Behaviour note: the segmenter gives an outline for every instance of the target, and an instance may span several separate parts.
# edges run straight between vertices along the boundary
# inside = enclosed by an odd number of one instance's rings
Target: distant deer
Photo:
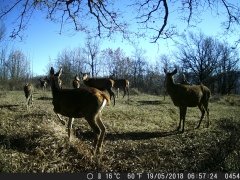
[[[33,99],[33,88],[32,84],[28,83],[26,83],[24,87],[24,92],[26,99],[26,104],[28,112],[30,108],[30,105],[32,105]]]
[[[45,91],[47,86],[47,82],[46,78],[42,79],[43,78],[39,78],[40,83],[40,87],[41,87],[43,91]]]
[[[114,88],[118,89],[117,90],[117,98],[119,95],[119,89],[122,89],[124,91],[123,98],[124,98],[127,93],[128,97],[128,101],[129,99],[129,81],[125,79],[115,79],[114,82]]]
[[[67,89],[61,89],[59,82],[61,82],[60,78],[62,74],[62,68],[55,74],[53,69],[51,66],[50,75],[50,82],[52,91],[53,99],[54,112],[56,113],[60,120],[64,122],[59,115],[65,116],[69,118],[68,123],[68,136],[71,141],[71,131],[74,119],[75,118],[80,118],[84,117],[92,129],[96,136],[94,142],[94,154],[101,152],[103,140],[104,138],[106,129],[101,119],[101,113],[106,104],[109,104],[110,102],[109,96],[103,92],[97,89],[93,88],[89,88]]]
[[[129,99],[129,84],[130,84],[128,80],[126,79],[117,79],[115,76],[115,74],[113,74],[108,77],[113,80],[114,80],[114,87],[117,91],[117,97],[119,97],[119,89],[122,89],[124,91],[123,98],[124,98],[127,93],[128,97],[128,101]]]
[[[188,85],[192,85],[191,84],[187,79],[185,75],[186,74],[182,74],[182,76],[180,80],[180,84]]]
[[[207,113],[207,118],[208,122],[207,123],[207,127],[209,127],[209,114],[208,103],[210,96],[211,93],[209,89],[205,86],[201,84],[202,85],[192,85],[176,84],[173,79],[173,75],[177,73],[177,69],[176,69],[172,72],[167,72],[166,68],[164,71],[166,75],[166,80],[165,78],[166,84],[166,89],[172,100],[175,106],[179,107],[180,111],[180,121],[177,130],[180,130],[182,123],[182,130],[180,131],[184,132],[184,126],[187,109],[187,107],[194,107],[198,106],[201,112],[201,117],[199,122],[196,128],[199,128],[206,111]]]
[[[73,82],[72,81],[73,88],[80,88],[80,80],[78,75],[75,75]]]
[[[112,79],[106,78],[89,78],[88,75],[90,73],[82,73],[83,75],[82,80],[83,78],[83,82],[86,86],[90,87],[93,87],[98,89],[102,91],[107,90],[110,96],[110,98],[111,100],[113,96],[114,102],[114,106],[115,104],[115,95],[113,91],[112,90],[112,89],[114,85],[114,81]]]

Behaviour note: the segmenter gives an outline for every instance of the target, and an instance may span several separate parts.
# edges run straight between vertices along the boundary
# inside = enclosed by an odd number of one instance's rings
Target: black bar
[[[108,172],[104,173],[98,172],[85,172],[83,173],[0,173],[0,180],[18,179],[31,180],[56,180],[54,179],[61,180],[240,180],[240,173],[236,172],[226,173],[219,172],[221,173],[191,173],[193,172],[175,173],[174,172],[168,173],[163,172],[155,173],[130,173]]]

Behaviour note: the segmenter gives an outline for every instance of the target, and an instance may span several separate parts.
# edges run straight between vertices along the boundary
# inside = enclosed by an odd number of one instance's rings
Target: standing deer
[[[26,99],[26,103],[27,109],[29,112],[30,106],[31,104],[32,106],[33,102],[33,87],[31,83],[26,83],[24,87],[24,92]]]
[[[113,80],[114,80],[114,87],[117,91],[117,97],[119,97],[119,89],[122,89],[124,91],[123,98],[124,98],[127,93],[128,97],[128,101],[129,99],[129,81],[126,79],[117,79],[115,76],[115,74],[113,74],[108,77]]]
[[[89,78],[88,75],[90,73],[82,73],[83,75],[82,80],[83,78],[83,82],[86,86],[91,87],[93,87],[98,89],[102,91],[107,90],[110,96],[110,98],[111,100],[113,95],[114,103],[115,106],[115,95],[113,91],[112,90],[112,89],[114,85],[114,81],[112,79],[106,78]]]
[[[73,82],[72,81],[73,88],[80,88],[80,80],[78,75],[75,75]]]
[[[180,84],[188,85],[192,85],[191,84],[187,79],[185,75],[186,74],[182,74],[181,78],[180,79]]]
[[[117,98],[119,95],[119,89],[122,89],[124,91],[123,98],[124,98],[127,93],[128,97],[128,101],[129,99],[129,81],[125,79],[115,79],[114,82],[114,88],[118,89],[117,90]]]
[[[99,89],[91,88],[65,89],[60,88],[60,82],[61,82],[60,78],[62,74],[62,68],[55,74],[53,69],[51,66],[50,75],[50,82],[52,91],[54,111],[57,115],[61,121],[63,121],[59,115],[65,116],[69,118],[68,123],[68,136],[71,141],[71,131],[74,119],[75,118],[80,118],[84,117],[92,129],[96,136],[93,144],[94,148],[94,154],[101,152],[103,140],[104,138],[106,129],[101,119],[101,113],[106,104],[108,105],[110,102],[109,96],[103,92],[98,90]]]
[[[44,78],[45,79],[39,78],[40,83],[40,87],[41,87],[43,91],[45,91],[47,86],[47,80],[48,79]]]
[[[201,112],[201,117],[198,124],[196,128],[199,128],[206,111],[207,113],[207,118],[208,122],[207,123],[207,127],[209,127],[209,114],[208,103],[211,93],[209,89],[205,86],[201,84],[202,85],[191,85],[177,84],[174,82],[173,75],[177,73],[177,69],[176,69],[172,72],[168,72],[166,71],[168,70],[164,69],[166,76],[165,83],[166,81],[166,89],[172,100],[175,106],[179,107],[180,111],[180,121],[177,130],[180,130],[182,123],[182,130],[180,131],[184,132],[185,116],[186,118],[187,107],[194,107],[198,106]]]

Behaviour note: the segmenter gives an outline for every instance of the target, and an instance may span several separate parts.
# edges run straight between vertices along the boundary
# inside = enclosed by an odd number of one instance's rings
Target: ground
[[[163,96],[156,96],[144,94],[130,95],[130,101],[121,97],[117,98],[115,106],[111,105],[104,108],[102,118],[107,130],[106,136],[104,142],[102,154],[97,157],[93,157],[91,152],[93,138],[93,134],[85,119],[75,119],[73,126],[73,138],[70,143],[67,135],[66,126],[62,125],[53,111],[52,96],[50,91],[43,92],[37,89],[34,93],[34,101],[29,113],[27,110],[23,91],[0,91],[0,172],[8,172],[12,173],[19,172],[83,172],[95,171],[102,172],[190,172],[223,172],[232,171],[239,172],[240,168],[240,143],[239,139],[240,135],[240,96],[232,95],[222,97],[215,95],[211,97],[209,106],[210,112],[210,127],[206,128],[206,119],[204,119],[199,129],[194,129],[198,122],[200,117],[200,112],[198,108],[188,108],[184,133],[180,133],[174,130],[177,128],[179,120],[179,112],[178,108],[174,106],[168,95],[164,101]]]

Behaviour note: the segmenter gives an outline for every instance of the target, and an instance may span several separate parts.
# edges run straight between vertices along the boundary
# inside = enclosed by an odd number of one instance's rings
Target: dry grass
[[[0,172],[79,172],[94,171],[107,172],[111,171],[126,172],[146,172],[173,171],[177,172],[188,171],[200,172],[213,171],[239,171],[240,167],[240,144],[239,140],[240,134],[240,96],[213,97],[210,104],[210,128],[205,128],[206,122],[204,121],[198,130],[193,129],[200,117],[200,111],[196,108],[189,108],[186,118],[185,132],[181,134],[173,130],[178,126],[179,114],[178,109],[174,106],[168,96],[164,102],[163,96],[139,95],[131,96],[129,104],[126,100],[120,98],[116,99],[116,106],[109,106],[104,109],[103,114],[103,120],[107,128],[107,134],[104,143],[102,156],[94,159],[91,155],[92,132],[84,119],[76,119],[73,126],[75,137],[72,142],[68,141],[66,129],[58,120],[57,116],[53,112],[52,107],[51,92],[34,91],[34,105],[28,113],[26,110],[24,92],[16,91],[11,92],[0,92]]]

